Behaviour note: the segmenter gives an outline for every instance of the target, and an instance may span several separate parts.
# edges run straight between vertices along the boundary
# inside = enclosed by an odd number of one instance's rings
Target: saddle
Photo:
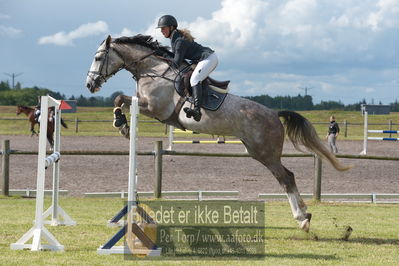
[[[181,71],[180,71],[176,77],[174,81],[175,90],[181,96],[177,103],[173,112],[168,118],[164,120],[160,120],[161,122],[166,124],[171,125],[184,131],[186,130],[184,126],[178,121],[179,114],[185,102],[187,101],[194,104],[190,82],[190,79],[193,72],[190,65]],[[211,111],[215,111],[219,109],[227,95],[228,89],[228,85],[231,81],[218,81],[208,77],[202,83],[202,99],[201,108],[203,108]]]
[[[221,106],[227,94],[230,81],[218,81],[212,78],[208,77],[202,83],[202,102],[201,107],[208,110],[215,111]],[[187,101],[193,104],[192,91],[190,83],[190,79],[193,72],[192,68],[188,68],[188,70],[181,71],[175,81],[175,88],[178,94],[183,97],[187,97]]]

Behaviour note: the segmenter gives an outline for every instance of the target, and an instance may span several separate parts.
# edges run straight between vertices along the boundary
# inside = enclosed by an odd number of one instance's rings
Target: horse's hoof
[[[195,121],[199,122],[200,121],[202,116],[201,113],[198,113],[193,116],[193,117]]]
[[[308,233],[310,228],[310,220],[308,219],[306,219],[302,221],[300,227],[302,230]]]
[[[122,113],[122,109],[119,107],[117,107],[113,109],[114,114],[114,118],[113,125],[115,128],[119,128],[123,126],[123,125],[127,123],[126,116]]]
[[[127,123],[126,117],[123,114],[123,117],[118,119],[114,119],[113,123],[113,127],[118,128],[122,127],[123,125]]]
[[[192,116],[192,109],[191,109],[187,107],[186,107],[182,110],[186,113],[186,117],[189,118],[193,117]]]

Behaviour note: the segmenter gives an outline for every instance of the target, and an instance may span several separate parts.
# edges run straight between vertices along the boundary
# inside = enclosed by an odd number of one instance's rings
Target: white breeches
[[[218,58],[216,54],[212,53],[209,57],[199,62],[194,70],[192,75],[190,79],[190,85],[193,86],[197,85],[200,82],[207,78],[211,72],[215,69],[218,64]]]

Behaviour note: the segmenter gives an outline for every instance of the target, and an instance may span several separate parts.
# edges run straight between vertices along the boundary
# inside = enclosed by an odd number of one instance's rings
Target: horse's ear
[[[110,47],[111,39],[112,39],[110,35],[109,34],[106,40],[106,48],[109,48]]]

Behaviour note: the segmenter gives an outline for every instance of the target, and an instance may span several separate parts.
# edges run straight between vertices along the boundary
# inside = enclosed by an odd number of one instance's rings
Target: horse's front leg
[[[36,131],[35,132],[34,125],[36,124],[32,123],[30,128],[31,136],[31,137],[35,135],[39,136],[38,135]]]
[[[131,105],[131,97],[123,95],[119,95],[115,98],[114,103],[115,107],[113,111],[114,113],[113,127],[118,128],[121,134],[125,137],[129,139],[130,135],[130,129],[127,121],[126,116],[123,111],[123,107],[126,107]]]

